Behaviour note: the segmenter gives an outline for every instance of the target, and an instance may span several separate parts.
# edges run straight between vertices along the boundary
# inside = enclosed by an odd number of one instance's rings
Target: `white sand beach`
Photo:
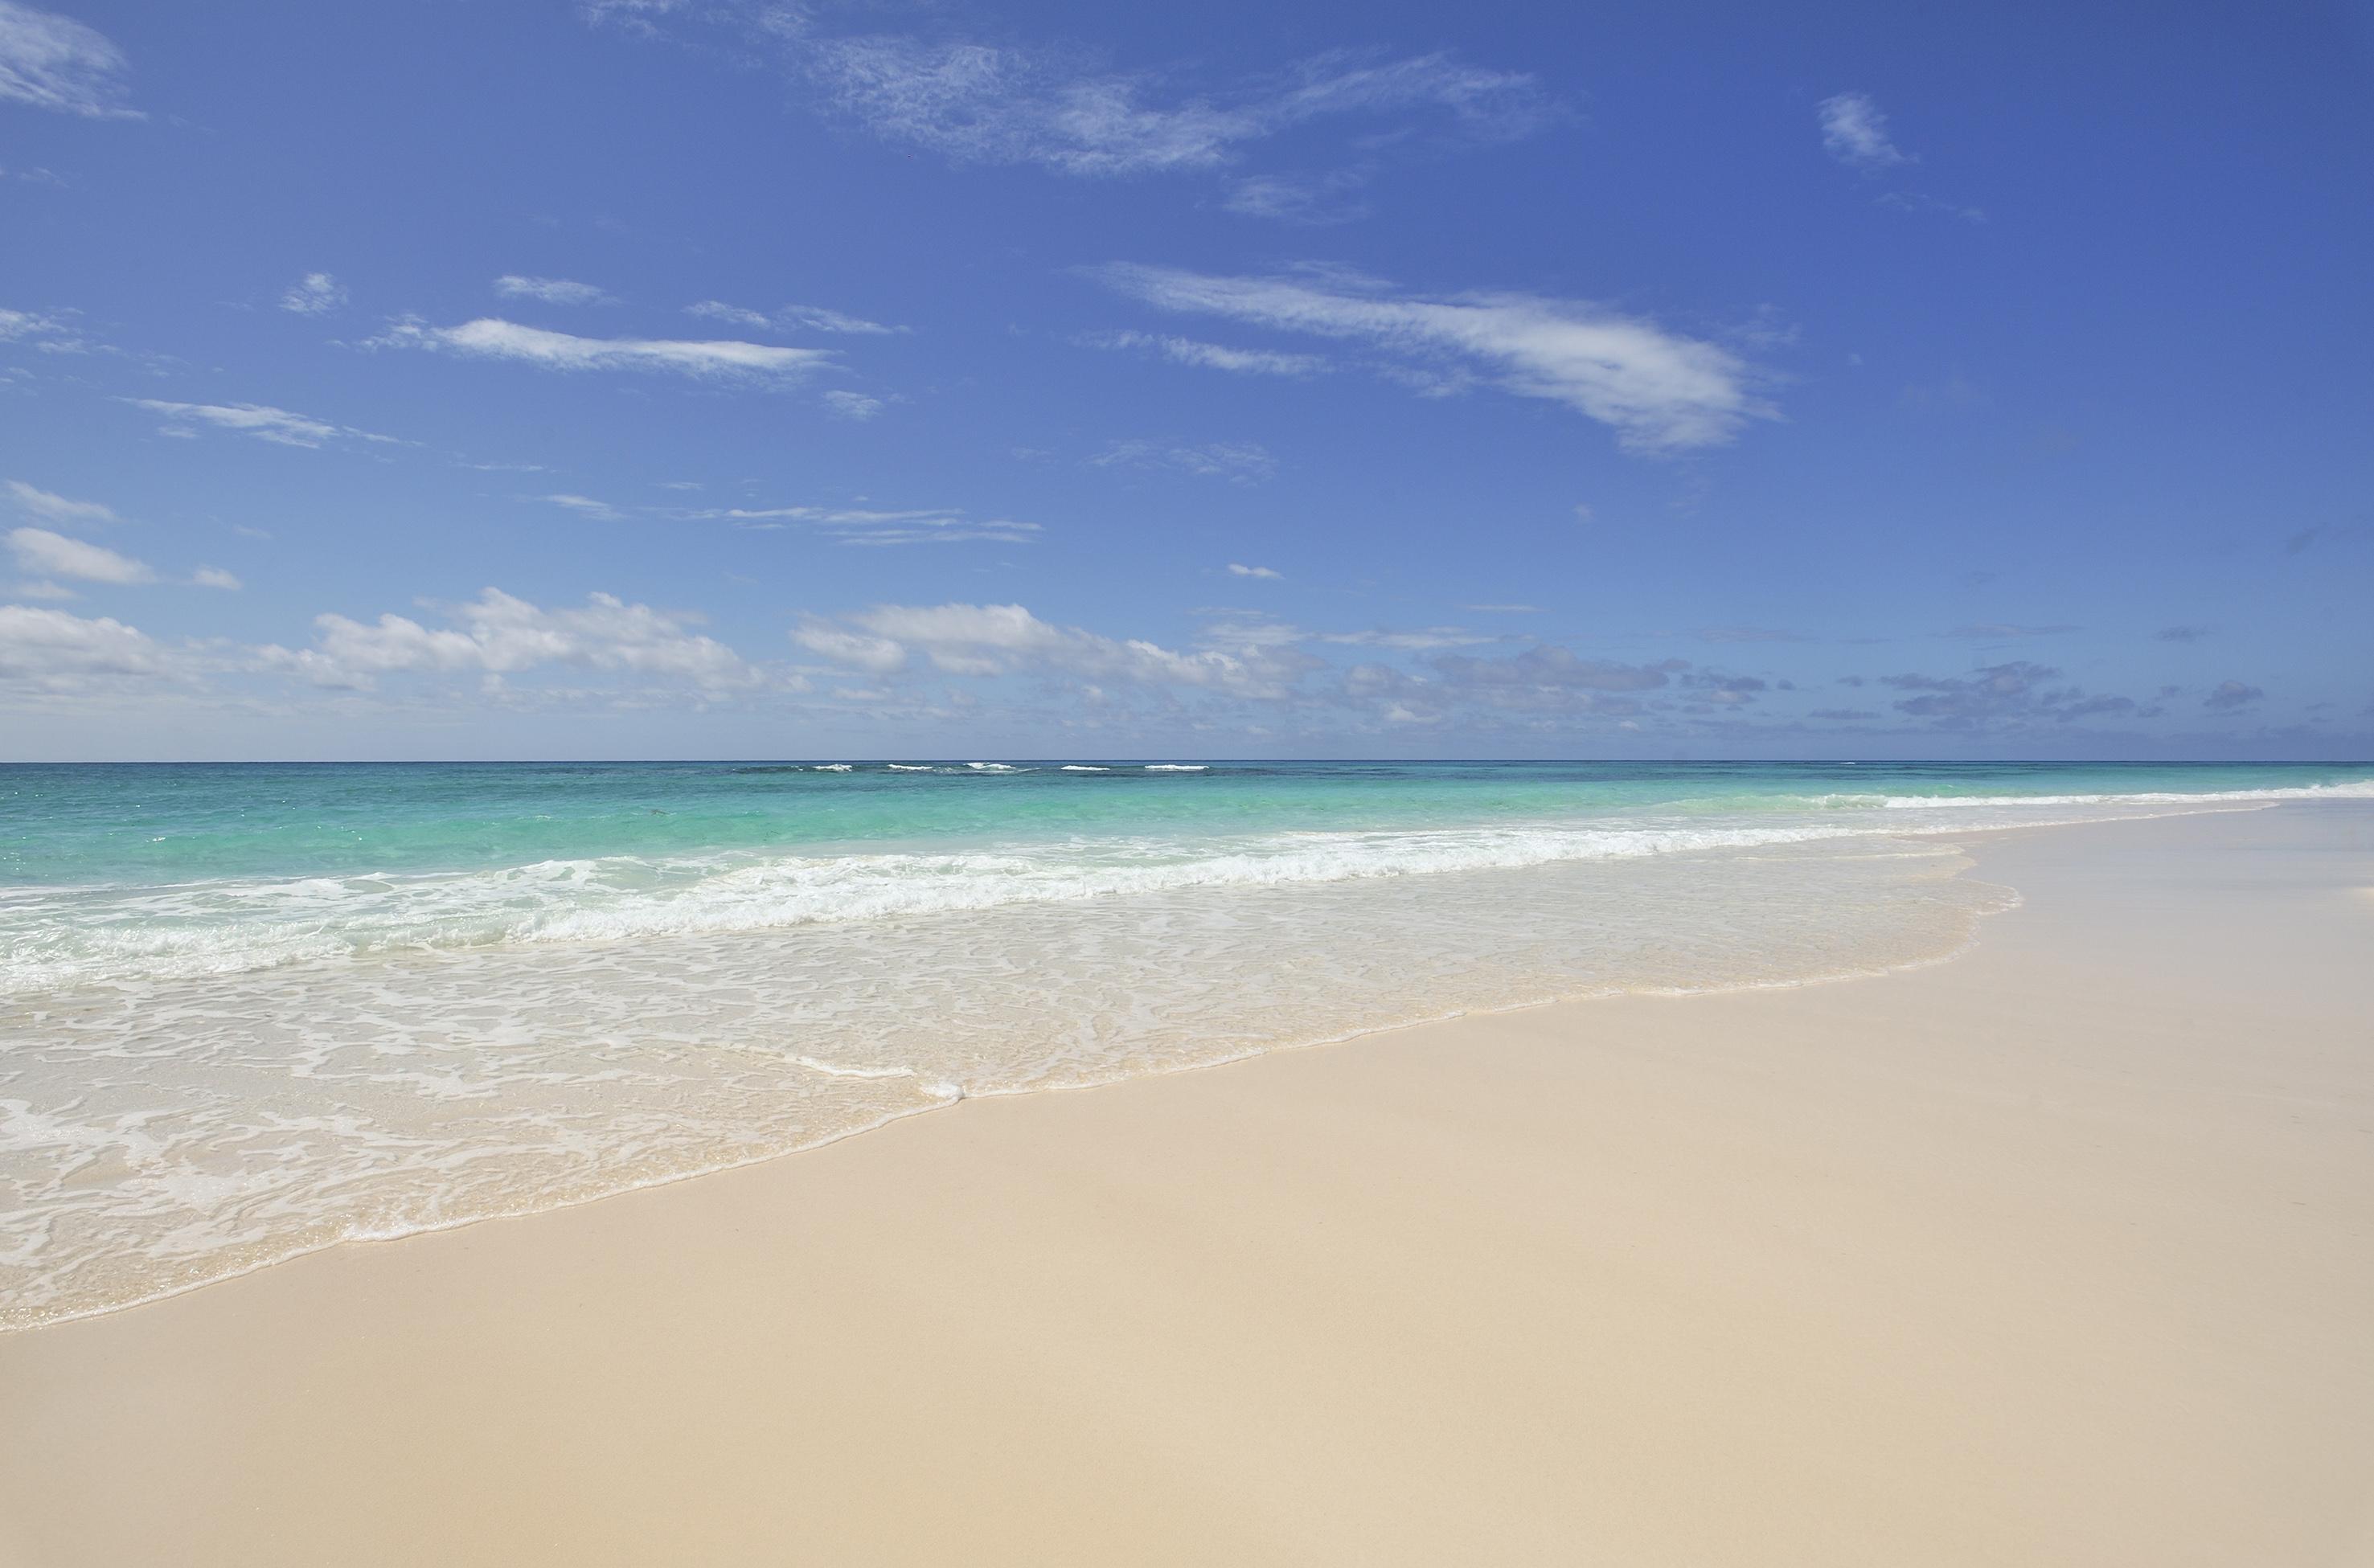
[[[1774,991],[1581,1002],[1457,1021],[1090,1091],[973,1101],[806,1153],[531,1218],[319,1253],[148,1305],[0,1337],[0,1561],[12,1564],[1382,1563],[2340,1565],[2374,1552],[2374,809],[2325,803],[1971,837],[1974,873],[2024,895],[1952,961],[1875,978]]]

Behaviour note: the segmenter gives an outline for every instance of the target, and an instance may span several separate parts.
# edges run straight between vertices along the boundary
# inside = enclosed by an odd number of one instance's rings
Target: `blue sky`
[[[2373,344],[2374,21],[2345,5],[1564,7],[769,5],[742,0],[0,7],[0,757],[973,755],[2364,756],[2374,753]]]

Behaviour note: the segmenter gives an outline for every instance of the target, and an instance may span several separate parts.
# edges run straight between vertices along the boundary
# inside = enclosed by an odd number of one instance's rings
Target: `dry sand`
[[[1955,962],[1874,980],[1760,994],[1581,1003],[1457,1022],[1093,1092],[971,1103],[806,1154],[558,1213],[320,1254],[147,1307],[0,1339],[0,1560],[11,1564],[877,1563],[2353,1564],[2374,1561],[2374,811],[2320,805],[1973,839],[1980,872],[2027,895]]]

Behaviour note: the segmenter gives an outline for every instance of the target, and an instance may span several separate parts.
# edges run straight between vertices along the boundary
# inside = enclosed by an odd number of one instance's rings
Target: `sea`
[[[1275,762],[1084,758],[658,763],[0,766],[0,1330],[139,1304],[322,1247],[544,1210],[802,1150],[976,1096],[1084,1087],[1461,1014],[1584,996],[1814,984],[1948,958],[2016,894],[1967,874],[1971,834],[2374,794],[2374,766],[1958,763]]]

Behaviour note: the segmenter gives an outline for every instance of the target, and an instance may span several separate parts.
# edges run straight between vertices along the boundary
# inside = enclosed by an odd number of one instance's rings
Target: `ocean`
[[[0,1329],[110,1310],[327,1246],[536,1211],[813,1146],[970,1096],[1085,1086],[1455,1014],[1595,994],[1812,983],[1945,958],[2016,894],[1969,877],[1955,836],[1985,830],[2374,794],[2374,766],[2276,765],[1216,762],[1073,759],[773,763],[0,766]]]

